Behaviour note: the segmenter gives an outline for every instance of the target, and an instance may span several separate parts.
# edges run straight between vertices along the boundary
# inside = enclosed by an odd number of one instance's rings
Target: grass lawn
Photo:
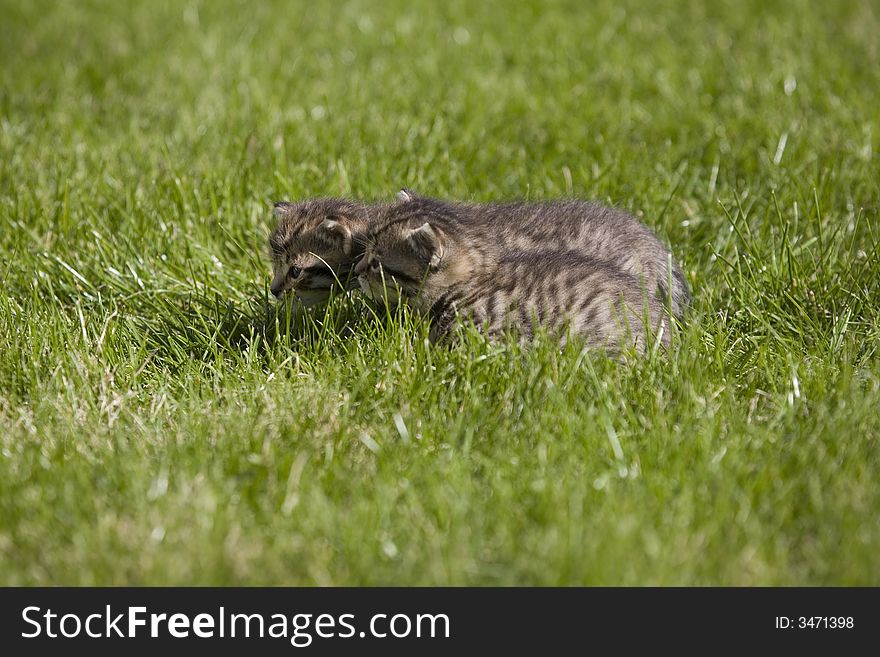
[[[880,10],[876,2],[596,2],[444,3],[20,2],[1,0],[0,16],[0,584],[517,584],[802,585],[880,584],[880,112]],[[270,300],[267,246],[272,200],[332,195],[385,200],[404,184],[428,195],[478,200],[572,196],[604,200],[636,212],[671,245],[694,291],[694,305],[670,355],[623,363],[544,340],[528,351],[470,336],[458,349],[430,348],[417,317],[371,317],[364,300],[341,298],[313,316],[294,315]]]

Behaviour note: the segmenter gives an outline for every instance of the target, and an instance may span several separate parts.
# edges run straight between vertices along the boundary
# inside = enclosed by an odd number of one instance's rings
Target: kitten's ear
[[[397,192],[396,196],[396,200],[400,202],[407,202],[413,200],[415,197],[415,193],[411,190],[407,188],[403,188]]]
[[[292,204],[288,202],[282,202],[274,202],[273,214],[277,217],[282,217],[287,215],[289,209]]]
[[[352,238],[351,231],[347,225],[342,221],[342,217],[332,216],[324,220],[320,225],[320,230],[335,244],[339,245],[345,255],[350,255],[352,248]]]
[[[442,235],[427,222],[418,228],[414,229],[407,235],[406,240],[416,253],[428,260],[430,267],[434,268],[438,266],[443,256],[444,250]]]

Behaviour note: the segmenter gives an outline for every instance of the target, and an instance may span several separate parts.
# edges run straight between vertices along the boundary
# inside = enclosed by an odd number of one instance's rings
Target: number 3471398
[[[803,616],[795,617],[777,616],[775,619],[775,627],[778,629],[846,629],[854,627],[854,621],[853,617],[845,616],[838,617],[814,616]]]

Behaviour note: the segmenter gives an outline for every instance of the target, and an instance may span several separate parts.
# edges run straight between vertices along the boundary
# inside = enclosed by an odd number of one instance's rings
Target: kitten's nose
[[[285,277],[278,274],[276,274],[273,278],[270,284],[270,291],[272,295],[279,299],[283,297],[285,290]]]
[[[283,269],[275,272],[270,284],[270,291],[276,298],[280,299],[284,296],[286,284],[286,276]]]

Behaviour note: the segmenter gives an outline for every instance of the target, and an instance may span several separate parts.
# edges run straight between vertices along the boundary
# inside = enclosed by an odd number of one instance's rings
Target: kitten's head
[[[279,220],[269,239],[273,268],[273,278],[270,288],[272,294],[281,300],[291,290],[304,305],[313,305],[327,300],[333,290],[350,289],[356,283],[350,275],[355,262],[362,253],[369,211],[368,206],[339,199],[313,199],[296,203],[280,202],[275,204],[275,213]]]
[[[456,227],[458,219],[456,206],[432,199],[418,197],[406,189],[398,193],[398,202],[384,209],[369,230],[365,252],[355,269],[361,289],[374,299],[392,302],[404,299],[418,306],[428,306],[451,286],[464,280],[472,274],[473,257],[460,242]]]

